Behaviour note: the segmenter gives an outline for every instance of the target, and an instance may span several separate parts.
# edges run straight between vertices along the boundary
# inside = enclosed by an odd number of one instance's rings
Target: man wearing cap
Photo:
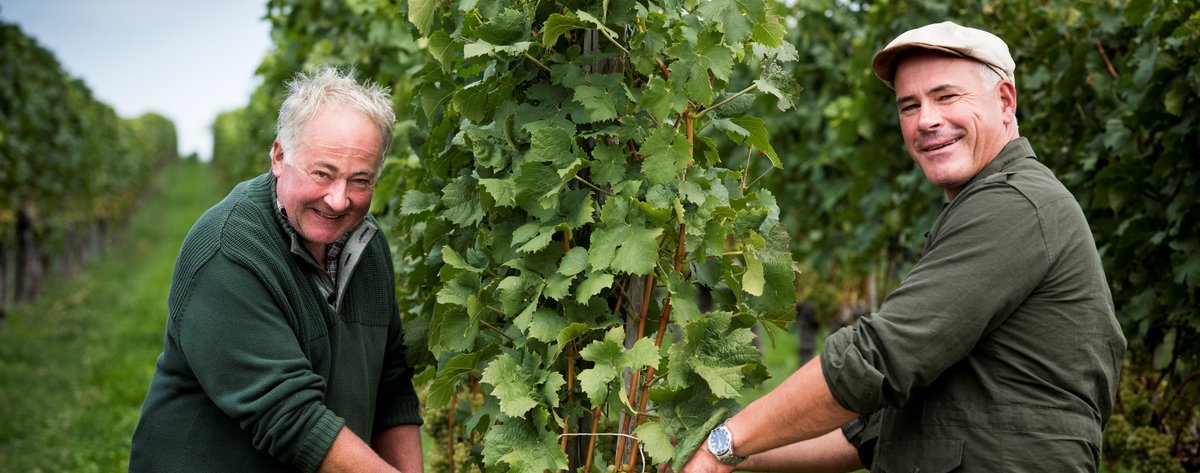
[[[1095,472],[1099,467],[1102,432],[1115,400],[1119,370],[1126,345],[1115,316],[1108,286],[1088,224],[1072,195],[1036,157],[1029,142],[1018,134],[1014,64],[1004,41],[988,32],[944,22],[906,31],[873,57],[874,73],[896,92],[902,134],[909,154],[931,182],[944,190],[948,201],[927,237],[923,254],[899,288],[887,297],[879,311],[829,336],[821,356],[808,363],[773,390],[715,428],[684,469],[684,473],[747,471],[852,471],[865,466],[873,471]]]

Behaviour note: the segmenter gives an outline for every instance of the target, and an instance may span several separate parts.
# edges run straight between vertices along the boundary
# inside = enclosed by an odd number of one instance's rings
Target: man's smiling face
[[[1015,91],[1010,82],[985,80],[985,75],[993,72],[974,60],[935,53],[919,52],[903,58],[896,69],[895,86],[902,132],[908,151],[930,181],[946,190],[948,198],[953,198],[963,186],[989,164],[1007,143],[1016,137],[1015,127],[1009,127],[1015,119]]]
[[[366,116],[340,107],[332,107],[318,112],[305,127],[304,133],[294,148],[286,151],[291,154],[290,159],[285,159],[285,151],[278,140],[272,149],[272,170],[278,180],[277,195],[287,214],[289,221],[318,262],[323,261],[325,247],[352,229],[364,219],[369,208],[374,187],[382,144],[380,130]]]

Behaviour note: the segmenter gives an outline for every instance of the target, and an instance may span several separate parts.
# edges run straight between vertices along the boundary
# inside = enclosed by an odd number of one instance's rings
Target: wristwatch
[[[706,443],[707,448],[718,460],[727,465],[735,466],[744,461],[747,457],[736,456],[733,452],[733,435],[724,422],[711,430]]]

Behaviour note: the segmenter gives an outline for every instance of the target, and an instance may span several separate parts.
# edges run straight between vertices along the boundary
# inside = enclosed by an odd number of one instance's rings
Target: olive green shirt
[[[1097,471],[1103,428],[1112,411],[1125,344],[1093,237],[1078,203],[1048,169],[1037,160],[1027,140],[1015,139],[946,206],[928,234],[924,253],[900,287],[885,300],[879,311],[828,337],[821,360],[826,380],[836,400],[848,410],[874,417],[879,429],[871,471],[903,471],[1038,472]]]

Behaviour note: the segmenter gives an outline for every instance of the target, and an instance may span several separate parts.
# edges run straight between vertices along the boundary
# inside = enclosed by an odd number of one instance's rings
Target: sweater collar
[[[274,215],[279,226],[290,243],[290,251],[314,266],[320,267],[315,258],[303,244],[302,238],[291,224],[286,211],[279,200],[277,194],[277,179],[268,172],[266,176],[268,181],[269,195],[275,209]],[[333,243],[325,246],[327,264],[324,270],[331,275],[332,279],[337,280],[337,269],[339,258],[351,236],[358,235],[357,240],[362,244],[354,246],[365,246],[365,242],[371,238],[379,229],[368,216]]]

